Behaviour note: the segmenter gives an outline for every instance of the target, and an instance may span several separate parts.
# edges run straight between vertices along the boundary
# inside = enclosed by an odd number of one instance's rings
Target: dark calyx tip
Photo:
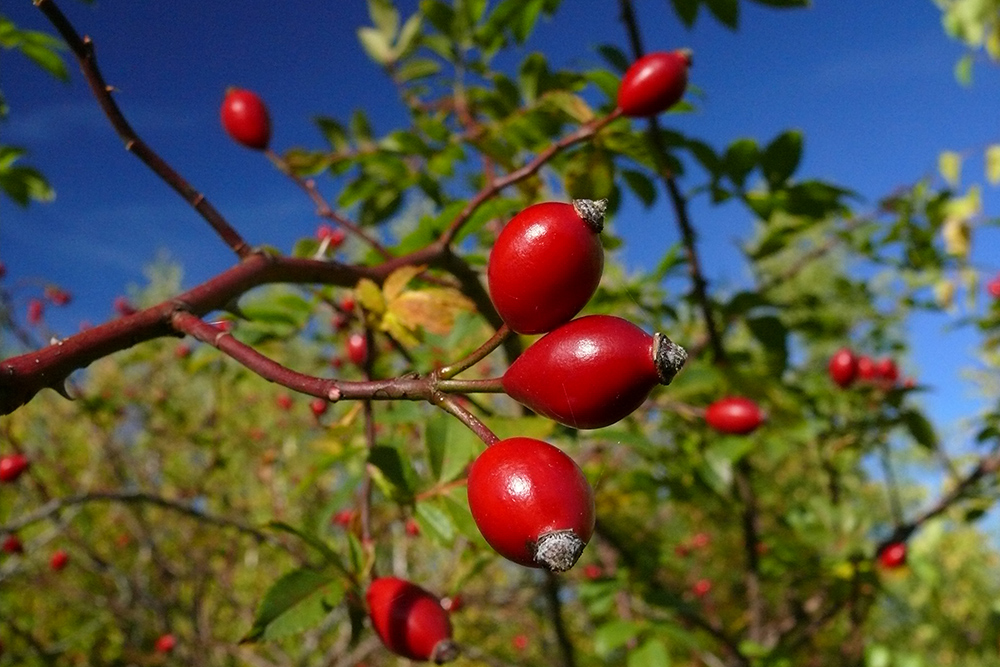
[[[669,385],[683,366],[688,357],[686,350],[673,342],[665,335],[661,333],[654,333],[653,357],[660,383],[664,385]]]
[[[458,645],[450,639],[445,639],[440,641],[435,645],[430,657],[435,664],[443,664],[454,660],[460,655],[460,649]]]
[[[693,64],[693,51],[689,48],[683,48],[676,50],[685,60],[688,67],[691,67]]]
[[[534,561],[553,572],[564,572],[570,569],[577,561],[586,545],[571,529],[548,532],[542,535],[535,546]]]
[[[608,200],[606,199],[597,200],[581,199],[575,199],[572,203],[576,211],[589,227],[597,233],[602,232],[604,225],[604,215],[607,208]]]

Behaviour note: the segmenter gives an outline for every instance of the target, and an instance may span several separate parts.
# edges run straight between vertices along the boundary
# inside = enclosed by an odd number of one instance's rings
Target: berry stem
[[[448,394],[437,392],[432,397],[431,402],[457,418],[471,430],[488,446],[495,444],[501,440],[484,423],[460,404],[455,396]]]
[[[495,378],[459,380],[444,380],[438,381],[435,386],[437,390],[447,393],[456,393],[460,394],[475,393],[504,393],[504,389],[502,385],[502,377]]]
[[[442,380],[449,380],[458,374],[476,364],[500,346],[503,342],[512,332],[505,322],[489,339],[478,348],[464,358],[452,364],[443,367],[437,371],[436,376]]]

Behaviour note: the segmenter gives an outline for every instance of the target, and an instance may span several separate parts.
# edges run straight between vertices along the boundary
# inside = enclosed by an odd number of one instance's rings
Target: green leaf
[[[368,461],[379,470],[387,481],[392,484],[395,489],[402,493],[404,497],[412,497],[416,486],[416,475],[410,466],[402,457],[399,451],[394,447],[379,445],[371,448]]]
[[[787,343],[788,331],[784,324],[776,316],[765,316],[749,319],[745,322],[756,339],[764,346],[773,370],[778,373],[783,372],[787,365],[788,353]]]
[[[439,482],[448,482],[458,477],[479,452],[479,442],[474,434],[456,420],[447,415],[441,414],[433,417],[426,422],[425,438],[432,475]]]
[[[729,178],[737,188],[743,189],[747,177],[757,164],[760,157],[759,149],[755,140],[747,138],[743,138],[731,143],[722,159],[721,169]]]
[[[956,80],[962,85],[967,87],[971,85],[972,81],[972,74],[973,60],[971,54],[966,54],[957,61],[954,68],[954,75]]]
[[[662,641],[654,638],[648,640],[635,650],[630,652],[627,659],[627,667],[670,667],[671,663],[667,649]]]
[[[304,568],[289,572],[272,585],[258,609],[252,628],[240,643],[253,642],[263,638],[269,640],[285,637],[317,626],[334,606],[339,604],[344,595],[344,588],[333,576]]]
[[[641,172],[630,170],[622,170],[622,176],[631,191],[636,195],[646,208],[650,208],[656,199],[656,187],[651,179]]]
[[[638,623],[624,620],[613,620],[599,626],[594,633],[594,649],[601,657],[606,657],[615,650],[621,647],[638,635],[642,628]]]
[[[369,14],[378,31],[385,35],[386,39],[390,40],[394,39],[399,28],[399,14],[391,0],[368,0],[368,4]]]
[[[332,148],[337,151],[343,151],[349,148],[349,143],[347,133],[342,124],[332,118],[324,116],[318,116],[314,118],[314,122],[320,130]]]
[[[602,44],[597,47],[598,52],[613,69],[622,74],[626,71],[630,65],[630,60],[622,50],[616,46],[608,44]]]
[[[699,0],[671,0],[674,11],[684,24],[688,28],[692,27],[697,17],[699,6]]]
[[[798,167],[802,153],[803,137],[801,131],[791,130],[780,135],[771,142],[764,150],[761,156],[760,162],[763,174],[772,190],[776,189],[785,183]]]
[[[564,178],[566,193],[572,198],[601,199],[610,197],[614,184],[614,163],[606,151],[587,146],[575,152],[570,158],[564,173]]]
[[[436,538],[442,544],[446,546],[454,543],[455,533],[455,525],[448,513],[430,502],[419,502],[416,507],[416,517],[423,531]]]
[[[938,439],[933,427],[927,418],[920,412],[914,409],[904,411],[901,415],[902,420],[907,429],[918,444],[929,450],[935,450],[938,445]]]
[[[396,76],[401,82],[405,83],[437,74],[441,69],[441,65],[436,61],[426,58],[412,58],[405,61],[396,71]]]
[[[734,31],[738,26],[739,14],[739,7],[738,0],[704,0],[710,11],[720,23]]]
[[[519,84],[522,97],[529,105],[535,103],[541,90],[542,81],[548,74],[547,64],[543,55],[537,52],[529,55],[521,64],[519,71]]]

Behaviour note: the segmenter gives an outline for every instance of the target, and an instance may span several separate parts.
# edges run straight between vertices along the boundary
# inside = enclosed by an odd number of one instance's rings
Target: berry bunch
[[[837,351],[831,358],[828,365],[829,374],[834,383],[843,388],[850,387],[857,380],[877,385],[883,388],[891,388],[896,385],[900,377],[898,367],[892,358],[886,357],[876,360],[866,355],[857,355],[850,349],[845,347]]]
[[[500,380],[506,394],[539,414],[574,428],[601,428],[623,419],[638,408],[657,384],[668,384],[684,364],[688,354],[662,334],[651,335],[622,318],[596,314],[573,319],[592,297],[600,283],[604,262],[600,238],[606,201],[576,200],[570,204],[555,202],[538,203],[521,211],[505,226],[491,252],[487,271],[491,300],[510,330],[524,334],[545,334],[513,362]],[[592,535],[595,523],[594,492],[582,471],[570,457],[549,443],[525,437],[514,437],[494,443],[473,462],[468,477],[469,506],[477,526],[488,543],[503,556],[522,565],[564,572],[574,565]]]

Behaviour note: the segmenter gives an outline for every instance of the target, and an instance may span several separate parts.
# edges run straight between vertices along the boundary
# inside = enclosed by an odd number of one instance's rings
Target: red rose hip
[[[394,577],[382,577],[372,581],[366,593],[369,614],[373,627],[385,646],[394,653],[412,660],[431,661],[440,664],[456,659],[459,649],[451,639],[452,630],[448,614],[441,605],[437,597],[413,583]]]
[[[687,85],[689,68],[691,64],[691,53],[685,49],[671,52],[656,52],[644,56],[631,65],[623,77],[618,93],[618,106],[627,117],[644,117],[653,116],[667,110],[679,101],[683,95]]]
[[[515,216],[502,231],[491,251],[487,271],[490,296],[499,314],[513,331],[524,334],[544,333],[570,320],[586,305],[598,287],[603,270],[604,257],[599,235],[603,227],[603,216],[607,201],[575,200],[572,204],[556,202],[539,203],[528,207]]]
[[[507,369],[501,383],[508,395],[541,415],[575,428],[598,428],[612,424],[626,417],[642,404],[656,384],[668,384],[687,359],[686,351],[661,334],[651,335],[624,319],[606,315],[593,315],[579,318],[560,326],[534,343]]]
[[[30,464],[26,456],[19,454],[6,455],[0,458],[0,483],[6,483],[15,481],[26,471]]]
[[[880,564],[887,569],[895,569],[905,565],[907,554],[906,544],[902,542],[895,542],[888,545],[879,552],[878,557]]]
[[[349,336],[346,345],[346,353],[351,362],[359,366],[363,366],[368,357],[368,344],[365,335],[358,333],[354,333]]]
[[[155,644],[155,650],[160,653],[170,653],[176,646],[176,637],[172,634],[164,634],[158,638]]]
[[[854,354],[850,349],[845,347],[839,350],[831,357],[828,367],[829,374],[832,380],[838,385],[843,388],[850,386],[854,381],[858,374],[858,360]]]
[[[60,549],[53,553],[50,559],[50,568],[54,571],[59,571],[65,568],[69,561],[69,556],[64,550]]]
[[[741,397],[726,397],[713,403],[706,409],[705,418],[709,426],[721,433],[741,435],[750,433],[763,423],[764,416],[757,404],[752,400]]]
[[[595,504],[593,490],[577,464],[561,450],[542,441],[524,437],[514,437],[492,444],[472,463],[468,478],[468,497],[471,513],[483,537],[501,555],[524,566],[543,568],[556,572],[567,571],[576,562],[593,533],[595,522]]]
[[[271,127],[270,118],[266,107],[260,97],[251,91],[231,87],[226,93],[220,111],[222,125],[231,138],[242,145],[255,150],[263,150],[267,148],[271,137]]]

